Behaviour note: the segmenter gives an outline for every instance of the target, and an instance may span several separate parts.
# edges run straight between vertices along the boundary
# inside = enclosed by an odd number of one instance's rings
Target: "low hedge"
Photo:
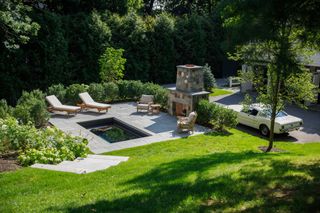
[[[159,85],[151,83],[142,83],[141,81],[127,80],[118,80],[120,81],[105,83],[91,83],[90,85],[82,84],[73,84],[67,87],[60,84],[50,86],[47,91],[47,95],[56,95],[62,102],[74,105],[81,101],[78,94],[82,92],[87,92],[97,101],[103,102],[122,101],[135,101],[139,99],[142,94],[154,95],[154,101],[162,105],[163,109],[167,109],[168,94],[168,90]]]
[[[215,103],[211,103],[207,100],[201,100],[198,104],[196,108],[196,110],[198,114],[197,122],[202,125],[211,127],[216,130],[220,131],[226,128],[236,127],[237,123],[237,113],[232,110]]]
[[[26,124],[31,123],[38,128],[45,126],[49,118],[45,97],[47,95],[55,95],[62,103],[66,104],[75,105],[80,102],[79,93],[87,92],[91,95],[93,99],[99,102],[130,101],[135,101],[139,99],[142,94],[154,95],[154,102],[162,105],[162,109],[166,109],[168,100],[168,90],[156,84],[150,83],[142,83],[141,81],[121,80],[116,82],[100,83],[92,83],[88,85],[84,84],[73,84],[66,87],[61,84],[56,84],[49,87],[45,93],[39,90],[34,90],[30,92],[23,92],[17,103],[16,107],[9,107],[4,99],[0,100],[0,118],[4,119],[9,116],[15,117],[19,122],[21,124]]]

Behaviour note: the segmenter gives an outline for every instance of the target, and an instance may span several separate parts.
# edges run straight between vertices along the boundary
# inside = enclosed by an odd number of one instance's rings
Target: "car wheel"
[[[265,125],[261,125],[259,129],[260,129],[261,134],[264,136],[268,136],[269,134],[269,128]]]

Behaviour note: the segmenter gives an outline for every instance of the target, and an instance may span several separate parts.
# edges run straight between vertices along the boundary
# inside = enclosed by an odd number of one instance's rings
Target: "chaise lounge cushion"
[[[93,103],[86,103],[86,105],[90,107],[101,108],[107,108],[112,106],[108,104],[99,103],[95,102]]]
[[[77,111],[81,109],[81,108],[76,106],[64,105],[59,101],[55,95],[49,95],[51,96],[47,96],[46,99],[53,109],[64,111]]]
[[[88,107],[95,108],[109,108],[112,106],[108,104],[106,104],[95,102],[87,92],[83,92],[85,93],[80,93],[79,95],[84,104]]]

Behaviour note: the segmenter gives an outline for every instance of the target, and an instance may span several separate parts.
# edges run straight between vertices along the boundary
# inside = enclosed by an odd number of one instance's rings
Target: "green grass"
[[[232,129],[229,135],[202,135],[113,152],[108,154],[124,156],[130,156],[129,161],[103,171],[83,175],[26,168],[14,172],[0,173],[0,212],[167,212],[237,212],[241,211],[258,212],[314,212],[320,209],[320,144],[296,144],[281,142],[276,142],[276,147],[288,151],[284,153],[261,153],[256,147],[267,144],[266,140]]]
[[[212,88],[212,93],[210,93],[210,96],[216,96],[225,95],[232,94],[233,92],[229,90],[214,88],[213,90]]]

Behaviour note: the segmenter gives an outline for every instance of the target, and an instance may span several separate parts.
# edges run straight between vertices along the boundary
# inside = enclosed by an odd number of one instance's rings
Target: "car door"
[[[241,111],[238,115],[238,119],[239,123],[244,124],[242,125],[252,126],[252,120],[251,116],[250,118],[252,109],[247,110],[249,111]]]
[[[258,120],[257,122],[257,117],[256,117],[258,113],[258,110],[254,109],[250,109],[246,112],[241,112],[242,114],[241,118],[242,124],[255,128],[256,128],[257,124]]]

